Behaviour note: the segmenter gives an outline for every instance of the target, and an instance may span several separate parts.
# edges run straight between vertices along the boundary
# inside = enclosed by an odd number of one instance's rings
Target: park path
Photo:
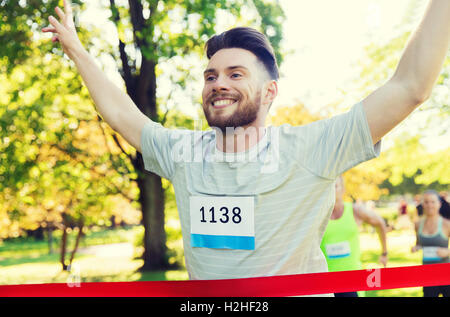
[[[99,245],[84,247],[80,248],[77,253],[82,254],[94,255],[98,257],[107,257],[105,258],[112,257],[133,257],[134,253],[134,247],[132,243],[117,243],[111,244]]]

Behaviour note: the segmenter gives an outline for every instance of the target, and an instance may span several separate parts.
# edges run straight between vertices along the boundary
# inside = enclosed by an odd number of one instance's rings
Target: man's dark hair
[[[218,50],[229,48],[239,48],[247,50],[255,54],[259,61],[263,63],[272,80],[278,80],[279,74],[277,63],[273,48],[268,40],[263,34],[256,30],[248,27],[238,27],[229,30],[218,35],[215,35],[207,41],[205,48],[207,56],[209,60]]]

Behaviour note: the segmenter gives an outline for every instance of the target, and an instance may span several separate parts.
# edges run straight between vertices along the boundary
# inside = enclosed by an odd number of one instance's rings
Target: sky
[[[360,94],[351,92],[351,82],[358,78],[361,70],[355,65],[364,55],[364,47],[372,42],[385,43],[401,31],[400,27],[405,18],[410,0],[279,0],[286,15],[286,20],[283,26],[283,39],[282,48],[287,54],[280,68],[281,77],[278,83],[279,93],[271,110],[272,114],[278,106],[294,105],[301,101],[314,113],[341,99],[340,89],[347,92],[345,101],[349,106],[359,101],[355,98]],[[88,2],[89,6],[80,19],[80,24],[94,23],[114,38],[115,30],[105,15],[101,16],[102,11],[96,11],[93,4],[98,2]],[[411,116],[391,132],[392,138],[404,131],[415,133],[414,128],[424,125],[424,119],[417,116]],[[450,135],[438,136],[435,132],[430,132],[431,137],[425,141],[432,151],[450,147]],[[172,86],[167,78],[162,78],[158,89],[161,96],[168,95]],[[176,103],[188,99],[183,93],[172,93]],[[419,1],[422,6],[418,8],[417,24],[424,11],[427,1]],[[194,93],[201,94],[202,80],[192,84]],[[115,70],[110,70],[110,76],[120,80]],[[192,106],[191,114],[196,112]],[[199,77],[203,70],[199,69]],[[191,109],[184,105],[183,109]]]
[[[284,49],[295,52],[288,56],[281,66],[282,77],[279,84],[280,92],[278,104],[291,104],[297,100],[301,101],[314,111],[331,103],[339,97],[338,88],[344,87],[346,82],[358,78],[359,70],[354,65],[363,55],[365,45],[374,40],[380,41],[387,40],[394,34],[396,26],[403,18],[409,0],[343,0],[339,1],[321,0],[310,1],[300,0],[280,0],[287,18],[284,27]]]

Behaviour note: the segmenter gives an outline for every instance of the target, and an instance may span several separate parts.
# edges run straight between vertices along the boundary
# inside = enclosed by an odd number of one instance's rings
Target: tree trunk
[[[162,185],[161,178],[153,173],[145,172],[138,181],[140,192],[140,199],[142,214],[142,219],[144,227],[144,252],[143,257],[144,263],[140,270],[146,271],[153,270],[161,270],[169,268],[168,260],[166,254],[167,250],[166,243],[166,234],[164,226],[165,222],[164,207],[164,191]]]
[[[164,202],[164,191],[162,184],[161,177],[145,170],[141,153],[137,153],[136,157],[133,163],[135,168],[138,172],[138,186],[140,190],[139,200],[141,204],[142,220],[144,227],[144,252],[143,257],[144,263],[141,270],[145,271],[160,270],[169,268],[167,254],[165,225]],[[143,57],[140,69],[140,73],[137,77],[135,83],[129,83],[129,93],[140,110],[153,121],[158,121],[156,94],[156,62]]]
[[[145,271],[169,268],[166,252],[166,235],[164,225],[165,220],[164,209],[164,191],[160,177],[145,170],[141,154],[137,153],[132,161],[138,176],[137,184],[140,190],[139,200],[141,204],[142,220],[144,227],[144,264],[141,269]],[[125,48],[125,44],[119,40],[119,49],[122,66],[121,74],[125,82],[127,92],[139,109],[152,120],[157,122],[158,118],[156,94],[156,69],[157,61],[151,56],[156,54],[143,54],[138,73],[135,65],[130,64]],[[143,15],[142,2],[134,0],[129,0],[130,18],[133,28],[135,43],[142,54],[143,49],[156,53],[156,44],[147,42],[153,37],[152,33],[144,37],[137,36],[144,29],[153,30],[151,18],[146,21]],[[114,0],[110,0],[110,6],[114,21],[118,24],[120,17]],[[150,1],[150,14],[154,13],[156,9],[156,1]]]
[[[50,224],[47,225],[48,242],[49,254],[53,254],[53,226]]]
[[[75,255],[77,251],[79,244],[80,241],[83,234],[83,229],[84,227],[82,222],[79,226],[79,231],[77,235],[75,245],[73,250],[71,256],[69,263],[69,266],[71,266]]]
[[[65,257],[67,242],[67,227],[64,223],[63,226],[63,233],[61,243],[61,256],[60,260],[62,265],[63,270],[65,271],[67,270],[67,266],[65,263]]]

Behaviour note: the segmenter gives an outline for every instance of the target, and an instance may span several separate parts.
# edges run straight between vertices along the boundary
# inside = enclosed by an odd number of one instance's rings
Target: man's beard
[[[234,97],[238,103],[237,107],[233,113],[225,116],[218,114],[212,114],[211,112],[210,104],[211,104],[210,100],[218,96],[231,97],[231,95],[227,94],[215,94],[210,97],[207,101],[207,105],[204,109],[205,116],[210,127],[220,129],[224,135],[227,133],[227,128],[232,131],[237,128],[249,125],[254,122],[257,118],[258,113],[260,109],[260,100],[261,92],[259,91],[253,100],[249,100],[246,104],[241,104],[240,101],[241,100],[240,95],[238,98]]]

